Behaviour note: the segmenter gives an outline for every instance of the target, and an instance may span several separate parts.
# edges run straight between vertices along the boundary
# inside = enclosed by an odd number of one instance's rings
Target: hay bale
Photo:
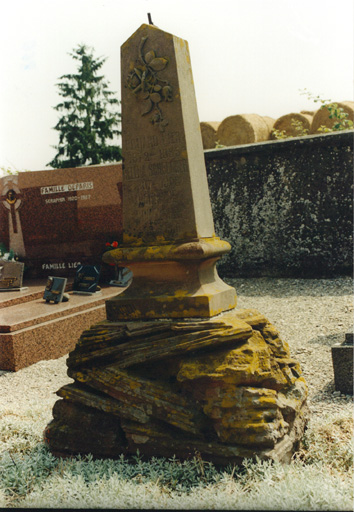
[[[210,149],[215,148],[217,139],[216,136],[217,130],[220,124],[220,122],[201,122],[200,124],[203,146],[204,149]]]
[[[337,119],[329,117],[330,113],[327,108],[319,108],[314,115],[311,126],[310,133],[314,134],[315,133],[321,133],[317,131],[322,125],[330,129],[331,129],[337,120]],[[347,118],[353,121],[354,115],[354,102],[350,101],[337,102],[338,107],[343,108],[344,112],[348,113],[349,117]]]
[[[269,130],[269,134],[271,134],[272,131],[274,126],[275,120],[275,119],[268,116],[263,116],[263,118],[267,124]]]
[[[217,139],[220,144],[227,146],[232,146],[251,143],[264,141],[268,140],[270,131],[267,122],[260,116],[256,114],[244,114],[238,115],[230,116],[223,120],[217,130]]]
[[[294,137],[303,135],[295,128],[294,121],[298,126],[302,126],[304,130],[308,130],[307,132],[308,134],[310,129],[312,120],[312,116],[307,114],[295,113],[291,113],[282,116],[275,121],[273,129],[280,131],[285,131],[284,136],[289,137]],[[272,140],[276,139],[276,138],[273,132],[271,135]]]

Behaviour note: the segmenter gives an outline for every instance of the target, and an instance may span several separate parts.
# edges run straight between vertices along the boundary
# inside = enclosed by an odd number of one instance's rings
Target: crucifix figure
[[[0,199],[3,205],[9,212],[9,249],[11,249],[21,257],[25,257],[25,249],[19,212],[19,209],[22,203],[23,197],[17,183],[18,179],[17,176],[12,176],[4,179],[4,187]]]

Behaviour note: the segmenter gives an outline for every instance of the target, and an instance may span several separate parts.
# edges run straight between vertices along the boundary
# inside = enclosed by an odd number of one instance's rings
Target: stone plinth
[[[277,332],[264,316],[254,310],[233,310],[208,320],[188,321],[159,320],[146,322],[102,322],[83,333],[75,349],[68,357],[68,375],[74,379],[74,383],[63,387],[56,393],[60,398],[53,410],[54,418],[45,431],[46,441],[54,453],[65,456],[71,453],[91,453],[96,457],[118,457],[121,453],[134,454],[138,448],[143,455],[168,457],[174,454],[180,458],[193,457],[197,452],[205,459],[219,464],[240,463],[244,457],[252,457],[256,453],[260,458],[289,461],[297,446],[307,418],[307,388],[298,363],[290,357],[288,345],[281,340]]]
[[[108,263],[122,262],[132,270],[134,276],[131,286],[122,294],[106,302],[107,316],[108,320],[163,318],[210,317],[235,307],[236,297],[235,290],[220,279],[215,268],[215,264],[222,254],[228,252],[230,247],[228,243],[215,237],[210,239],[204,239],[194,242],[149,246],[124,247],[105,253],[104,261]]]

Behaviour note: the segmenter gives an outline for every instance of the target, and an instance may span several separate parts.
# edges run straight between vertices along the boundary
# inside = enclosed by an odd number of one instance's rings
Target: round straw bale
[[[310,131],[313,135],[313,133],[321,133],[317,131],[322,125],[330,129],[331,129],[337,120],[336,118],[329,118],[330,113],[327,108],[321,108],[315,112],[312,122]],[[348,119],[353,121],[354,113],[354,102],[350,101],[344,101],[342,102],[337,102],[338,107],[344,108],[342,110],[348,114]]]
[[[201,122],[200,124],[203,146],[204,149],[210,149],[215,148],[217,139],[216,137],[216,133],[217,129],[220,124],[220,122]]]
[[[312,120],[312,116],[305,114],[295,113],[291,113],[282,116],[275,121],[273,129],[286,132],[283,134],[287,137],[293,137],[300,136],[303,134],[296,129],[296,126],[302,127],[303,130],[308,130],[307,133],[309,133],[310,128]],[[276,139],[274,133],[271,134],[271,139]]]
[[[312,116],[316,113],[315,112],[314,110],[309,111],[311,110],[301,110],[300,113],[303,114],[309,115]]]
[[[276,120],[268,116],[263,116],[263,118],[267,124],[269,131],[270,134],[273,129],[274,124]]]
[[[240,115],[229,116],[222,121],[217,131],[217,141],[221,144],[227,146],[231,146],[264,141],[268,140],[270,131],[267,122],[260,116],[256,114],[244,114]]]

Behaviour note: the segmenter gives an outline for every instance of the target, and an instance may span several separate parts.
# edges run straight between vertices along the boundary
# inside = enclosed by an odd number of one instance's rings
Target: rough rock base
[[[67,361],[68,375],[74,379],[74,383],[60,388],[56,394],[62,398],[54,404],[53,419],[46,428],[45,439],[54,455],[62,455],[91,453],[96,457],[116,457],[122,454],[135,454],[138,449],[142,455],[187,458],[199,454],[203,459],[219,464],[240,463],[244,457],[289,461],[303,434],[307,419],[307,387],[298,362],[290,357],[288,345],[280,339],[276,329],[256,310],[234,310],[206,320],[158,320],[143,322],[102,322],[85,331]]]

